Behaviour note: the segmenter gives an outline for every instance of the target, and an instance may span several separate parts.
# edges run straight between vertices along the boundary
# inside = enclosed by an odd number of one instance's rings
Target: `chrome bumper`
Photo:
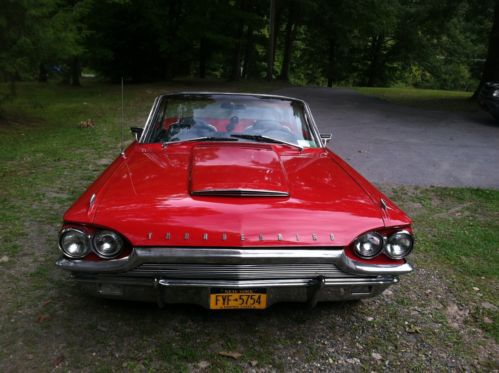
[[[267,292],[268,305],[286,301],[307,302],[312,305],[321,301],[334,301],[358,299],[375,296],[398,281],[398,275],[413,271],[409,263],[398,265],[375,265],[352,260],[340,249],[254,249],[212,248],[135,248],[129,256],[124,258],[97,262],[60,258],[56,264],[60,268],[71,271],[86,291],[94,295],[113,298],[149,301],[155,301],[162,306],[169,303],[193,303],[208,308],[210,288],[264,288]],[[293,265],[305,267],[319,264],[335,265],[337,272],[323,274],[319,272],[298,278],[266,278],[258,272],[252,275],[263,277],[248,279],[237,276],[237,268],[270,266],[283,267],[292,272]],[[153,266],[167,264],[171,267],[187,268],[197,265],[201,265],[215,268],[219,266],[232,268],[231,276],[236,278],[217,278],[217,272],[212,272],[210,278],[203,278],[204,274],[188,273],[189,278],[182,278],[182,272],[176,276],[152,275],[148,277],[138,270],[142,265]],[[247,277],[247,272],[241,271]]]

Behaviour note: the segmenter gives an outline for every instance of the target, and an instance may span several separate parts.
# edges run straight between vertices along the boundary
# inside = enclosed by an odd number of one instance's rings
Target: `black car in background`
[[[499,82],[486,82],[480,92],[479,98],[479,102],[481,106],[491,114],[495,119],[495,120],[499,122]]]

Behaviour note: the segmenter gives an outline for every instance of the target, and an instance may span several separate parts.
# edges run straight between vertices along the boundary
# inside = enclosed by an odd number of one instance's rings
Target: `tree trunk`
[[[232,65],[230,79],[228,79],[232,81],[236,81],[240,80],[241,76],[241,63],[242,43],[242,39],[244,31],[244,23],[240,21],[238,25],[237,36],[235,47],[233,53]],[[244,6],[244,2],[242,5]]]
[[[270,5],[269,28],[269,44],[267,54],[267,70],[266,79],[270,82],[273,78],[273,70],[275,42],[275,2],[277,0],[270,0]]]
[[[289,81],[289,70],[291,61],[292,49],[292,45],[295,37],[296,31],[297,26],[295,22],[295,6],[293,2],[289,2],[289,11],[288,18],[286,26],[286,31],[282,65],[279,80]]]
[[[494,15],[494,19],[492,29],[490,34],[487,58],[484,67],[480,83],[478,87],[472,96],[472,100],[478,98],[479,93],[483,86],[486,82],[491,81],[499,82],[499,0],[496,0]]]
[[[9,74],[9,85],[8,83],[9,89],[9,93],[8,97],[15,97],[17,92],[16,85],[16,77],[17,73],[13,73]]]
[[[79,57],[75,56],[72,60],[71,67],[71,85],[74,86],[80,86],[81,66]]]
[[[254,63],[255,59],[254,36],[254,29],[252,25],[249,25],[246,32],[246,40],[245,44],[243,61],[242,78],[248,78],[253,70]]]
[[[273,44],[272,65],[273,68],[274,66],[276,53],[278,48],[278,37],[280,29],[282,17],[284,7],[282,1],[276,0],[274,21]]]
[[[206,78],[206,71],[207,57],[208,51],[206,37],[205,39],[204,37],[200,39],[199,58],[199,78],[204,79]]]
[[[372,37],[371,54],[371,59],[368,74],[367,86],[371,87],[375,85],[379,82],[379,77],[381,61],[381,56],[382,48],[384,41],[384,35],[375,35]]]
[[[39,70],[38,81],[42,83],[46,83],[48,80],[48,73],[46,69],[45,64],[41,63],[39,65]]]
[[[328,87],[332,87],[334,80],[335,68],[335,43],[334,39],[329,39],[329,43],[328,57],[327,78],[327,85]]]

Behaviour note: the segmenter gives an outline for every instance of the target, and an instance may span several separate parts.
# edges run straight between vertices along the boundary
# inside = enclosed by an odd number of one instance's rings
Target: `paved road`
[[[484,187],[499,189],[499,125],[494,123],[486,113],[455,113],[432,110],[425,110],[389,103],[377,98],[363,95],[347,89],[305,88],[296,88],[280,89],[279,94],[297,97],[306,100],[310,105],[321,132],[330,132],[334,135],[329,147],[337,153],[371,181],[378,183],[387,183],[411,185],[465,186]]]

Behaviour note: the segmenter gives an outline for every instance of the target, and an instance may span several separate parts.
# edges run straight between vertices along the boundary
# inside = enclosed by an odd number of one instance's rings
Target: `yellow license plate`
[[[248,290],[244,289],[212,289],[210,295],[210,309],[265,309],[267,306],[267,295],[265,289],[254,289]]]

